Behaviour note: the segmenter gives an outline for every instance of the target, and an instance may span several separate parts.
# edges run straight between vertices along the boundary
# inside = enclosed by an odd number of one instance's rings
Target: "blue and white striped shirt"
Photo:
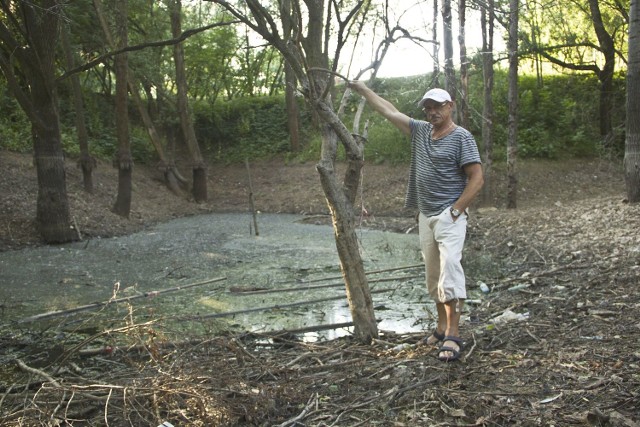
[[[467,183],[467,177],[463,169],[465,165],[476,163],[482,163],[475,139],[470,132],[463,128],[458,126],[449,135],[437,140],[432,140],[431,135],[432,125],[428,121],[410,119],[412,153],[409,178],[405,202],[405,208],[416,208],[427,216],[437,215],[450,206],[460,197]]]

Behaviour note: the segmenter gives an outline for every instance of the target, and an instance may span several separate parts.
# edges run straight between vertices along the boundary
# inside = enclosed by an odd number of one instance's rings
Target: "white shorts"
[[[425,262],[426,280],[428,292],[436,303],[444,303],[454,300],[466,299],[465,275],[461,264],[462,254],[466,235],[467,221],[467,216],[464,212],[454,222],[449,207],[437,216],[428,217],[421,213],[419,217],[419,233],[421,250]]]

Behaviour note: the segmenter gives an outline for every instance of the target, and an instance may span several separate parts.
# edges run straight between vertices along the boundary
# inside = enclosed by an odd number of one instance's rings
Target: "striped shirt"
[[[467,183],[467,177],[463,169],[466,164],[481,163],[480,156],[475,139],[470,132],[463,128],[458,126],[448,135],[438,140],[432,140],[431,135],[432,125],[428,121],[410,119],[412,153],[409,178],[404,207],[417,209],[426,216],[432,216],[437,215],[455,203],[462,193]]]

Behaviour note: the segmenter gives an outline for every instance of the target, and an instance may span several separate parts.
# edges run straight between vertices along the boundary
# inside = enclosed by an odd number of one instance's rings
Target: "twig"
[[[299,415],[278,425],[278,427],[285,427],[297,424],[301,420],[305,418],[315,404],[315,402],[317,399],[317,393],[311,395],[306,406]]]
[[[61,387],[60,383],[44,371],[34,368],[28,366],[20,359],[16,359],[16,362],[23,371],[31,373],[36,375],[45,379],[51,383],[55,386],[60,388]]]
[[[253,219],[253,223],[255,231],[255,236],[259,236],[259,232],[257,219],[255,205],[254,194],[252,184],[251,174],[248,159],[245,159],[245,164],[247,171],[248,178],[249,194],[249,198],[250,208],[252,215]]]
[[[235,311],[218,313],[196,316],[186,316],[178,318],[178,320],[187,321],[227,317],[231,317],[240,314],[244,314],[254,312],[274,310],[304,305],[310,305],[322,302],[337,300],[341,300],[345,298],[345,294],[340,296],[303,301],[287,304],[275,305]],[[392,292],[396,289],[383,289],[379,290],[371,291],[371,294],[375,294]]]
[[[308,69],[310,70],[308,71],[315,71],[324,72],[339,77],[344,80],[345,80],[348,84],[351,80],[339,73],[325,68],[319,67],[312,67]]]

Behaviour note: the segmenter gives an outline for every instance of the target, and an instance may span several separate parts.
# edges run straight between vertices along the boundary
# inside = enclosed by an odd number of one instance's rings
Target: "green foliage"
[[[197,137],[203,151],[208,153],[212,159],[230,162],[241,161],[246,158],[254,159],[287,152],[289,148],[289,139],[284,97],[278,94],[277,96],[249,97],[239,98],[226,102],[219,102],[213,105],[201,102],[194,105],[195,123]],[[303,126],[309,123],[307,118],[303,115],[301,122]],[[307,131],[303,128],[303,136]]]
[[[23,111],[15,100],[11,97],[6,89],[3,85],[3,81],[0,79],[0,148],[20,152],[32,152],[31,125]]]

